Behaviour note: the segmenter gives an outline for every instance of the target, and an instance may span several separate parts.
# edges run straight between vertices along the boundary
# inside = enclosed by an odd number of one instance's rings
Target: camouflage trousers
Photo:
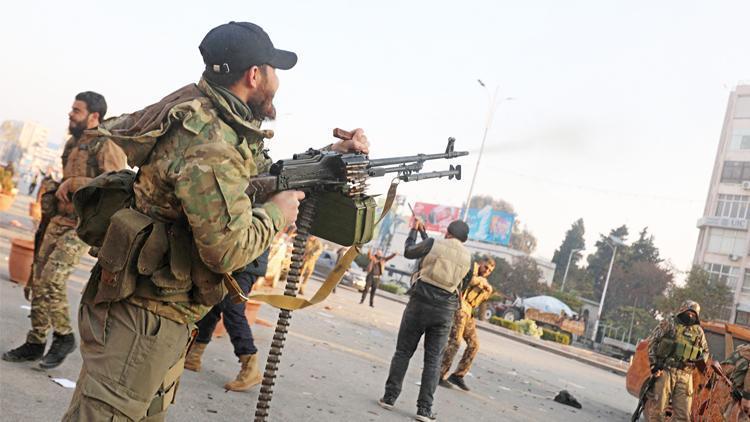
[[[441,372],[441,379],[446,379],[454,358],[458,351],[462,338],[467,344],[462,357],[454,373],[456,376],[463,377],[468,373],[479,349],[479,343],[476,330],[476,323],[474,318],[459,308],[455,313],[453,325],[449,337],[449,341],[443,356]]]
[[[66,289],[66,282],[83,254],[88,251],[88,246],[78,238],[74,228],[57,223],[54,219],[48,225],[35,261],[33,265],[33,276],[31,310],[30,315],[32,327],[27,336],[27,343],[45,344],[50,327],[57,333],[63,335],[72,333]]]
[[[657,380],[652,388],[647,395],[646,410],[647,421],[652,422],[663,422],[665,419],[665,410],[671,399],[672,403],[672,416],[671,421],[678,422],[686,422],[690,421],[690,416],[693,391],[693,386],[692,369],[681,370],[670,368],[663,371],[661,376]]]
[[[312,275],[314,271],[315,264],[315,260],[310,259],[304,261],[302,266],[300,275],[299,294],[303,294],[307,283],[309,279]]]

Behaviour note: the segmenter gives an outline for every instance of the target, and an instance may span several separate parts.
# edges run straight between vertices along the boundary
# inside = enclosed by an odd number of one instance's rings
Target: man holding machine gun
[[[419,270],[414,276],[416,280],[409,293],[410,299],[405,309],[398,333],[396,350],[392,359],[384,395],[378,402],[381,407],[390,410],[393,406],[400,393],[409,362],[422,336],[425,335],[424,352],[424,363],[418,400],[416,420],[424,422],[436,421],[432,410],[433,396],[439,381],[441,366],[441,357],[447,343],[455,312],[459,306],[459,285],[471,279],[471,253],[462,245],[468,239],[469,227],[465,222],[458,220],[451,222],[444,239],[434,239],[427,236],[422,222],[415,218],[411,230],[405,243],[404,257],[411,259],[422,259]],[[416,243],[417,233],[421,234],[422,242]]]
[[[279,84],[276,69],[291,69],[298,59],[295,53],[276,49],[261,27],[247,22],[232,22],[216,27],[205,36],[199,47],[205,66],[202,79],[171,94],[158,103],[120,120],[133,125],[117,133],[124,139],[153,136],[158,139],[142,165],[134,186],[135,206],[115,212],[107,230],[98,261],[81,300],[79,323],[83,366],[65,421],[134,420],[164,420],[168,406],[173,402],[193,324],[224,298],[223,275],[247,266],[268,248],[275,234],[296,220],[303,193],[292,190],[274,194],[261,207],[254,207],[246,192],[250,178],[267,168],[270,160],[264,152],[264,138],[271,138],[272,132],[260,130],[262,121],[276,117],[273,99]],[[361,129],[355,130],[351,139],[329,145],[330,151],[368,153],[368,141]],[[150,228],[146,241],[142,234]]]

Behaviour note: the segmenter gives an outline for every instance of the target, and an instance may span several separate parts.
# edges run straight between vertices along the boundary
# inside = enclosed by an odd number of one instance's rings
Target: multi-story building
[[[4,163],[17,163],[25,153],[33,149],[46,147],[48,135],[48,129],[32,122],[6,120],[0,126],[0,161]]]
[[[734,303],[726,311],[725,317],[728,321],[750,326],[750,233],[749,229],[750,211],[750,85],[740,85],[730,94],[703,216],[698,220],[699,236],[693,263],[707,270],[712,281],[725,283],[734,291]]]

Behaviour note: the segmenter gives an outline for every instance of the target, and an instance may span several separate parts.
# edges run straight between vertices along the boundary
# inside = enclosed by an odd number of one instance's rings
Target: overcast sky
[[[585,220],[589,253],[598,234],[625,223],[631,228],[630,241],[643,226],[648,226],[664,256],[681,269],[690,268],[698,232],[695,225],[702,212],[729,92],[741,80],[750,80],[750,1],[467,1],[460,2],[348,1],[192,1],[66,2],[15,1],[4,6],[0,36],[3,42],[0,119],[34,120],[49,128],[53,143],[63,139],[70,105],[76,92],[94,89],[107,97],[111,116],[138,109],[199,78],[203,65],[197,46],[208,29],[231,20],[249,20],[265,28],[278,48],[294,50],[300,56],[296,68],[278,72],[282,83],[277,97],[278,120],[271,125],[278,133],[270,145],[274,159],[286,158],[295,152],[329,143],[332,127],[365,128],[372,143],[373,157],[442,151],[449,135],[457,138],[457,147],[474,153],[463,161],[464,181],[429,181],[400,188],[411,200],[460,205],[467,195],[488,108],[488,91],[476,82],[480,77],[490,90],[499,85],[501,97],[517,98],[499,105],[488,138],[475,192],[503,198],[514,205],[519,217],[539,239],[538,255],[549,259],[572,222],[581,216]],[[373,191],[385,190],[384,185],[375,183]]]

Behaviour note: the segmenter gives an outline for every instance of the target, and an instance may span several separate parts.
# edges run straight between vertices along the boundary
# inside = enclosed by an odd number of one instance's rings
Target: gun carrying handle
[[[354,136],[353,132],[344,130],[339,128],[335,128],[333,131],[333,136],[336,138],[343,140],[351,140]]]

